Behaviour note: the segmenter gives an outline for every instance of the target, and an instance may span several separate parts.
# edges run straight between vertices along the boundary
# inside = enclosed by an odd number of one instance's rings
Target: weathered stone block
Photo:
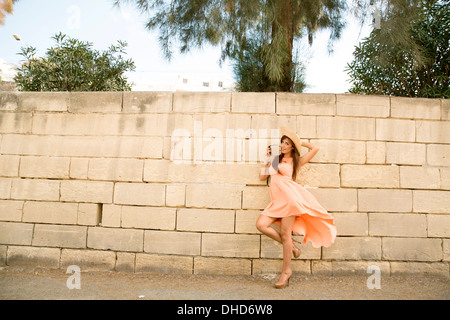
[[[118,204],[137,205],[142,205],[165,206],[165,185],[163,184],[132,183],[116,183],[114,191],[114,203]]]
[[[138,253],[136,256],[136,272],[156,273],[161,274],[161,273],[188,274],[193,274],[193,257],[187,257],[170,255],[166,256],[162,255],[145,254]]]
[[[310,94],[288,93],[277,93],[276,97],[277,99],[277,114],[309,115],[336,115],[336,95],[332,94]]]
[[[103,250],[109,250],[131,252],[143,252],[143,242],[144,230],[124,229],[112,228],[88,227],[87,246],[89,248]]]
[[[371,165],[341,165],[341,186],[345,187],[390,188],[399,188],[399,167],[395,166]]]
[[[383,213],[369,213],[369,234],[372,236],[406,237],[427,237],[427,220],[426,215],[418,214],[405,214]]]
[[[48,247],[71,248],[86,248],[86,239],[87,227],[78,226],[56,225],[46,225],[36,224],[34,230],[32,245],[35,246]]]
[[[9,246],[7,253],[7,264],[10,266],[24,266],[34,268],[53,268],[55,269],[60,267],[60,255],[61,249],[57,248],[39,248],[33,247],[13,246]]]
[[[204,233],[202,236],[202,256],[230,257],[247,258],[255,258],[259,257],[260,239],[259,235],[228,234],[216,234]]]
[[[393,260],[416,261],[438,261],[442,260],[442,239],[418,238],[396,238],[386,237],[382,239],[383,260]]]
[[[79,202],[102,203],[112,203],[113,187],[113,182],[86,181],[65,180],[61,182],[61,201],[72,202],[70,201]]]
[[[261,93],[239,92],[233,92],[232,95],[232,101],[231,112],[240,113],[276,113],[275,106],[275,93]]]
[[[373,189],[359,189],[358,192],[358,211],[367,212],[412,212],[412,206],[413,198],[411,190],[407,190]]]
[[[235,218],[235,210],[223,210],[201,209],[179,208],[177,215],[177,230],[184,231],[192,231],[215,232],[226,232],[230,233],[234,232]]]
[[[135,228],[150,229],[173,230],[175,229],[176,212],[176,208],[154,207],[144,207],[126,206],[122,206],[121,226],[124,228]]]
[[[19,223],[5,222],[0,222],[0,244],[7,245],[31,245],[33,234],[34,224]]]
[[[158,254],[167,254],[190,255],[200,255],[201,247],[201,233],[182,232],[160,231],[146,230],[144,236],[144,252]]]

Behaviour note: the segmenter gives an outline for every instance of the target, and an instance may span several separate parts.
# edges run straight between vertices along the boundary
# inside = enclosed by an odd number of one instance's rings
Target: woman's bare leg
[[[282,243],[281,237],[279,232],[270,226],[278,219],[272,217],[266,216],[262,214],[261,214],[258,219],[256,223],[256,226],[258,230],[267,236],[276,241],[280,243]]]
[[[282,273],[290,276],[291,272],[290,265],[292,257],[293,242],[292,241],[292,228],[295,221],[295,216],[289,216],[281,219],[281,227],[280,234],[283,246],[283,262]]]

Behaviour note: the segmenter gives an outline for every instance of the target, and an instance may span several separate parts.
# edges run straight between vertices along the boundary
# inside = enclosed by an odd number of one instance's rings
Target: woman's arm
[[[301,166],[305,165],[307,163],[317,154],[320,149],[319,147],[311,143],[304,141],[302,141],[302,146],[304,146],[310,149],[310,151],[304,155],[300,157],[299,164]]]

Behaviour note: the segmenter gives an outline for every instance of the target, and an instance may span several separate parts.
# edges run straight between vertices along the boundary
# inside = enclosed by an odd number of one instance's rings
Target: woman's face
[[[294,150],[294,145],[292,141],[289,138],[285,137],[281,140],[281,146],[280,144],[281,150],[281,152],[285,155],[291,155],[293,148]]]

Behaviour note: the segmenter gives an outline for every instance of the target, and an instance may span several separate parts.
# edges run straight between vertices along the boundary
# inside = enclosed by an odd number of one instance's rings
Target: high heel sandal
[[[279,281],[276,283],[275,284],[275,288],[279,289],[283,289],[287,287],[288,285],[289,287],[289,282],[290,278],[292,275],[292,273],[289,275],[285,281],[280,282],[282,276],[287,274],[283,273],[282,274]]]
[[[293,241],[293,252],[294,258],[298,258],[301,254],[301,249],[300,249],[296,246],[295,246],[294,242],[300,243],[299,241],[292,239]]]

